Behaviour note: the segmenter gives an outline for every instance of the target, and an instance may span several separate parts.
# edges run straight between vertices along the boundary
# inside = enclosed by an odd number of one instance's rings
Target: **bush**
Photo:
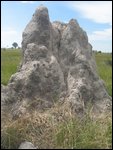
[[[107,59],[106,64],[112,66],[112,60],[108,60]]]

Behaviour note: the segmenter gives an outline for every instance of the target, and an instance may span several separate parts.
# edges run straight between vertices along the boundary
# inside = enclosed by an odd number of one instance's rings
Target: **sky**
[[[22,37],[22,33],[27,25],[31,19],[33,14],[38,6],[42,4],[48,8],[50,20],[51,22],[55,21],[59,21],[63,22],[68,23],[72,18],[77,20],[80,26],[81,27],[87,32],[89,43],[93,46],[93,50],[95,50],[105,52],[112,52],[112,1],[1,1],[1,47],[8,47],[6,48],[12,47],[12,42],[17,42],[20,47],[21,47]]]

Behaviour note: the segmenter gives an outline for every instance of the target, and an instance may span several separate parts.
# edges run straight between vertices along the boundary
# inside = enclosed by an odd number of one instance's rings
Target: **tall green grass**
[[[99,122],[99,120],[96,120],[95,122],[90,119],[91,118],[83,117],[85,118],[81,120],[76,118],[77,119],[70,120],[59,125],[57,129],[57,131],[55,135],[58,148],[62,148],[67,149],[65,148],[74,149],[98,149],[111,148],[112,131],[111,128],[111,122],[107,123],[107,128],[106,125]]]
[[[32,113],[25,115],[18,119],[14,120],[7,118],[5,124],[2,128],[1,135],[1,145],[3,149],[17,149],[21,143],[22,142],[26,140],[32,142],[34,145],[39,147],[39,149],[111,149],[112,147],[112,126],[111,115],[106,115],[100,118],[96,118],[95,120],[91,119],[89,115],[84,116],[82,119],[72,115],[71,110],[64,108],[60,105],[54,107],[49,109],[49,114],[47,109],[44,113],[40,112],[33,111]]]
[[[11,49],[9,50],[1,50],[1,83],[5,85],[7,85],[8,82],[12,74],[14,74],[17,70],[19,64],[21,60],[21,50],[19,49],[20,50],[16,49]]]
[[[98,73],[103,80],[104,80],[106,87],[107,90],[110,96],[111,95],[112,97],[112,55],[109,53],[97,53],[96,52],[95,57],[96,60]]]

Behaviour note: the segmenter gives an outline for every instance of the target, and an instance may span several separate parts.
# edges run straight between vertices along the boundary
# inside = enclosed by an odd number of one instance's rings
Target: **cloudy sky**
[[[4,47],[12,47],[12,42],[16,42],[21,46],[22,37],[22,33],[24,29],[32,17],[33,14],[35,10],[38,6],[42,4],[46,6],[48,9],[51,22],[56,20],[68,23],[71,18],[76,18],[79,24],[87,33],[89,40],[89,41],[92,45],[94,50],[100,50],[104,52],[111,52],[112,50],[112,1],[2,1],[1,4],[1,46]]]

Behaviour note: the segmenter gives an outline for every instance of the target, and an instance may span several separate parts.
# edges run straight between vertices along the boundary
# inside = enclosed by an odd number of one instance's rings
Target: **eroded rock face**
[[[51,49],[51,42],[52,44],[51,40],[52,36],[51,38],[51,24],[49,20],[48,9],[45,7],[38,7],[40,8],[36,9],[35,13],[33,15],[32,19],[28,24],[25,29],[23,33],[23,37],[22,46],[23,51],[25,51],[27,47],[27,44],[32,43],[34,43],[38,45],[43,45],[47,47],[49,49]]]
[[[29,102],[32,103],[33,99],[34,100],[40,99],[44,101],[43,107],[51,107],[54,101],[65,99],[67,101],[72,105],[76,113],[84,112],[86,106],[90,101],[94,106],[94,110],[100,112],[106,111],[111,109],[111,98],[106,91],[103,81],[99,77],[96,71],[96,66],[95,61],[92,54],[92,46],[88,42],[88,38],[86,32],[81,29],[79,25],[75,19],[71,19],[68,24],[65,24],[57,21],[52,23],[50,22],[47,8],[40,6],[35,12],[30,22],[26,27],[23,33],[22,50],[23,48],[23,57],[21,65],[19,71],[15,74],[11,76],[9,83],[6,87],[2,87],[2,101],[5,106],[9,103],[11,104],[12,108],[11,110],[13,115],[14,116],[21,113],[21,114],[26,112],[27,107],[26,107]],[[34,104],[38,106],[38,102]]]

